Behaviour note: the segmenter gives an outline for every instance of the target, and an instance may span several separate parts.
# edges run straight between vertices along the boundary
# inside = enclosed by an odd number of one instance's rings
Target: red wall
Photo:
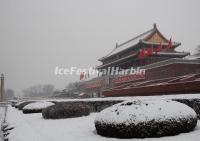
[[[173,77],[185,75],[190,74],[196,73],[200,73],[200,64],[188,64],[179,63],[175,64],[171,64],[155,68],[154,68],[147,70],[146,71],[146,79],[144,80],[149,80],[160,79],[169,77]]]

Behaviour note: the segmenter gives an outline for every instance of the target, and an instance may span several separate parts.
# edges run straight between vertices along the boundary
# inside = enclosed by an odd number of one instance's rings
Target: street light
[[[0,77],[1,81],[0,92],[0,101],[3,102],[4,90],[4,74],[2,73]]]

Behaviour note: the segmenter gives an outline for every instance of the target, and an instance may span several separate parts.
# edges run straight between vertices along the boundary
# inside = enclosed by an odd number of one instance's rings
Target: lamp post
[[[4,90],[4,74],[2,73],[0,78],[1,80],[0,93],[0,101],[3,102]]]

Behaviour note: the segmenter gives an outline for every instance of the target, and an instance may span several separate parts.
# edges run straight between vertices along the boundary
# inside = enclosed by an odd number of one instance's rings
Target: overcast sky
[[[72,66],[84,68],[83,67],[95,66],[100,64],[97,59],[105,55],[114,48],[116,42],[121,43],[139,34],[152,28],[154,22],[156,23],[161,32],[168,38],[172,37],[174,41],[182,42],[182,45],[176,50],[181,51],[193,51],[196,46],[200,43],[200,0],[0,0],[0,73],[5,73],[6,79],[6,88],[13,88],[19,95],[21,90],[36,84],[52,84],[59,88],[64,88],[68,82],[80,80],[78,76],[63,76],[59,77],[54,75],[54,70],[56,66],[62,67],[70,67]]]

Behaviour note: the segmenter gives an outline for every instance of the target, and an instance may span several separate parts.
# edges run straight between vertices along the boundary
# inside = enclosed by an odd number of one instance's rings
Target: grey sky
[[[165,36],[169,38],[171,37],[176,41],[180,41],[183,45],[177,50],[193,51],[196,46],[200,43],[200,15],[199,0],[97,0],[10,0],[0,0],[0,72],[4,72],[6,76],[6,88],[12,88],[18,92],[27,87],[37,84],[44,84],[49,83],[53,84],[58,88],[63,88],[68,82],[78,80],[79,76],[66,76],[58,77],[54,75],[54,68],[57,66],[63,66],[68,67],[72,66],[81,67],[85,67],[94,66],[100,64],[97,59],[105,55],[112,50],[116,42],[121,43],[153,27],[153,23],[157,23],[158,27]]]

